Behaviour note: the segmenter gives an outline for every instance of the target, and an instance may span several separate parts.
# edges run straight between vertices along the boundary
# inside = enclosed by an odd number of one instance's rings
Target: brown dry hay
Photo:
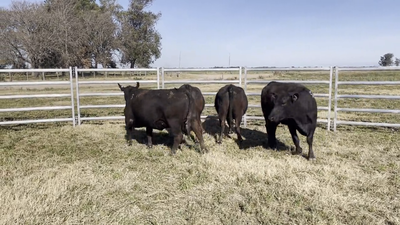
[[[278,139],[282,142],[280,152],[264,149],[265,135],[264,129],[260,126],[242,129],[245,137],[245,149],[240,149],[235,141],[237,135],[224,139],[222,145],[216,145],[213,135],[205,134],[205,143],[211,152],[204,155],[198,154],[198,146],[189,140],[175,156],[170,156],[170,137],[164,132],[155,134],[155,146],[148,150],[142,141],[145,137],[144,132],[138,132],[138,140],[130,147],[126,145],[123,124],[109,122],[101,125],[87,124],[79,127],[48,125],[15,126],[11,128],[2,127],[0,148],[1,168],[0,191],[1,201],[0,224],[57,224],[61,223],[120,224],[180,224],[184,223],[197,224],[258,224],[262,223],[281,224],[400,224],[400,195],[398,189],[400,185],[400,146],[398,140],[398,132],[387,129],[344,129],[334,133],[317,128],[314,146],[318,161],[311,162],[300,156],[291,156],[288,150],[292,143],[286,127],[278,127]],[[205,127],[211,133],[218,132],[218,128],[211,123]],[[308,150],[304,137],[300,138],[305,154]]]

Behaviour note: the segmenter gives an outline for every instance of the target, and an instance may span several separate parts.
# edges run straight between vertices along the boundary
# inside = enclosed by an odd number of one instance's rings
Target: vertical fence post
[[[244,67],[244,89],[246,96],[247,94],[247,67]],[[243,121],[244,119],[244,127],[247,128],[247,113],[245,113],[244,117]],[[240,69],[241,71],[241,66]],[[241,73],[240,74],[241,76]]]
[[[328,111],[328,115],[327,122],[328,120],[327,126],[327,130],[329,131],[331,127],[331,110],[332,106],[331,108],[332,100],[332,90],[333,74],[333,68],[331,65],[330,69],[330,73],[329,88],[329,96]]]
[[[160,69],[161,68],[157,67],[157,89],[160,89]]]
[[[73,82],[73,71],[72,67],[69,67],[70,79],[70,90],[71,98],[72,114],[73,126],[74,128],[76,124],[75,117],[75,110],[74,99]]]
[[[338,94],[338,90],[339,74],[339,68],[335,66],[335,88],[334,105],[334,115],[333,130],[336,131],[337,125],[337,112],[338,96],[337,98]]]
[[[78,125],[81,125],[81,121],[80,106],[79,88],[79,85],[78,70],[76,66],[75,69],[75,75],[76,87],[75,85],[76,90],[77,106],[77,111]],[[83,72],[82,73],[83,75]]]
[[[165,81],[164,67],[161,68],[162,83],[162,89],[166,88],[165,87],[164,81]]]
[[[242,68],[240,65],[239,70],[239,84],[241,88],[242,86]]]

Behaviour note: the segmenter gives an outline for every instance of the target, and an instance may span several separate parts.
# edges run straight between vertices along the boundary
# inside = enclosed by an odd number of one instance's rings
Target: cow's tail
[[[231,84],[228,88],[229,101],[228,112],[228,123],[230,128],[232,128],[233,122],[233,100],[234,94],[233,87]]]
[[[190,135],[193,118],[195,118],[196,114],[195,116],[194,104],[194,100],[191,94],[188,89],[185,88],[185,93],[187,96],[189,101],[188,108],[188,112],[187,112],[185,128],[186,128],[187,135]]]

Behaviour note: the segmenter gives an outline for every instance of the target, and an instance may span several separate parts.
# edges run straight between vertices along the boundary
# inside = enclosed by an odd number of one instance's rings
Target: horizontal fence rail
[[[72,105],[66,106],[50,106],[34,107],[12,108],[4,108],[0,109],[0,113],[11,112],[9,113],[16,112],[43,111],[64,110],[71,110],[71,117],[67,118],[38,119],[32,120],[20,120],[4,121],[0,121],[0,125],[10,125],[19,124],[38,123],[61,122],[72,122],[73,126],[75,126],[74,96],[73,89],[73,75],[71,66],[69,69],[4,69],[0,70],[1,73],[14,73],[43,72],[41,73],[50,72],[69,72],[69,81],[52,81],[30,82],[0,82],[0,87],[8,87],[31,86],[52,86],[67,85],[70,89],[68,94],[47,94],[25,95],[1,95],[0,99],[21,99],[44,98],[62,98],[69,97]]]
[[[216,68],[204,69],[200,68],[198,69],[194,68],[186,69],[188,68],[178,69],[167,69],[161,68],[161,78],[162,88],[165,88],[165,84],[187,84],[185,83],[194,84],[236,84],[240,86],[242,85],[242,67],[238,67],[240,68]],[[238,79],[230,80],[172,80],[166,81],[165,78],[165,73],[172,72],[210,72],[208,71],[217,72],[237,72],[239,77]]]
[[[306,68],[247,68],[246,66],[244,74],[244,89],[248,96],[261,96],[261,93],[250,93],[246,90],[249,84],[263,84],[267,85],[269,83],[273,81],[285,83],[313,84],[323,84],[329,86],[329,93],[313,93],[314,97],[319,97],[328,98],[328,106],[324,107],[318,107],[318,110],[328,111],[326,119],[318,119],[317,122],[322,123],[327,123],[327,130],[330,130],[331,118],[331,107],[332,97],[333,67],[328,67]],[[248,80],[248,72],[251,71],[324,71],[329,72],[329,80],[270,80]],[[264,120],[264,116],[250,116],[246,115],[244,121],[246,127],[248,119],[255,120]],[[249,105],[248,108],[261,108],[261,105]]]
[[[360,108],[340,108],[337,102],[341,99],[381,99],[400,100],[400,95],[380,95],[346,94],[339,94],[339,87],[345,85],[366,85],[370,86],[375,85],[400,85],[400,81],[340,81],[339,76],[341,71],[400,71],[400,67],[390,67],[368,68],[341,68],[336,68],[335,75],[335,84],[334,111],[334,115],[333,130],[336,131],[338,125],[346,125],[369,126],[392,127],[400,128],[400,123],[378,123],[370,122],[350,121],[338,120],[338,112],[352,112],[375,113],[385,113],[400,114],[400,109],[396,109],[392,110],[388,109],[382,109]]]

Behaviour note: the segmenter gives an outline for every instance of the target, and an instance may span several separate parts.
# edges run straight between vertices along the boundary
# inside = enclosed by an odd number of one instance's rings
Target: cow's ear
[[[118,82],[118,85],[121,91],[124,91],[125,87],[121,86]]]
[[[298,97],[299,97],[298,93],[296,93],[292,95],[292,100],[293,102],[297,101]]]
[[[139,88],[140,85],[138,81],[137,84],[136,88]]]

